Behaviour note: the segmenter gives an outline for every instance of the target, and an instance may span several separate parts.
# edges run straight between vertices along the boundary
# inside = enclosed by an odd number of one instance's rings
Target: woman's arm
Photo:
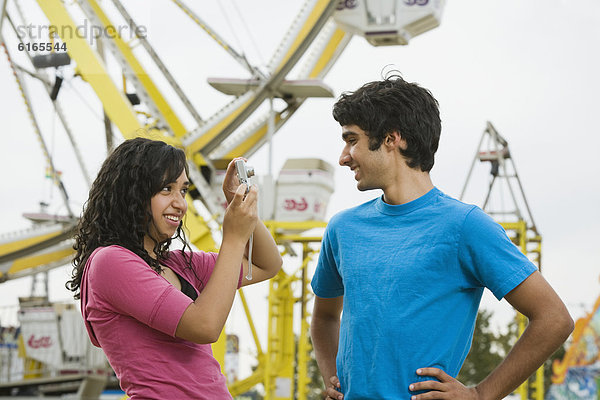
[[[211,343],[217,340],[222,330],[232,305],[239,280],[239,270],[250,234],[254,231],[258,219],[257,214],[257,200],[258,192],[256,188],[251,188],[248,194],[245,194],[246,186],[240,184],[226,211],[223,224],[223,239],[213,272],[204,289],[193,303],[184,312],[179,322],[175,333],[177,337],[197,343]]]

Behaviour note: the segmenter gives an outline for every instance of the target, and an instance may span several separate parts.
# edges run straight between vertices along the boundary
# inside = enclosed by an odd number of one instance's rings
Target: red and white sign
[[[33,334],[32,334],[27,341],[27,344],[30,348],[35,349],[44,348],[48,348],[52,346],[52,340],[50,336],[41,336],[37,337]]]
[[[21,333],[23,336],[25,344],[25,349],[27,356],[59,369],[62,365],[62,356],[59,339],[59,331],[57,317],[52,307],[36,307],[34,308],[25,308],[20,311],[19,318],[21,325]]]

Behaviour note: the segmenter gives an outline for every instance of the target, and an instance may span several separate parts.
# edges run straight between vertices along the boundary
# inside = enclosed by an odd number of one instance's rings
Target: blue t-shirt
[[[402,205],[387,205],[381,197],[335,215],[327,226],[316,271],[312,281],[313,293],[322,298],[344,297],[336,371],[346,400],[363,399],[410,399],[409,384],[432,379],[418,376],[416,370],[423,367],[437,367],[456,377],[470,349],[476,316],[484,287],[488,287],[499,300],[537,269],[510,240],[503,229],[478,207],[462,203],[434,188],[422,197]]]

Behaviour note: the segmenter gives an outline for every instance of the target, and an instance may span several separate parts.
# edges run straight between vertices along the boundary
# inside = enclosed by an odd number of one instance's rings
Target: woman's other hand
[[[237,157],[232,160],[228,165],[224,179],[222,185],[222,189],[228,204],[231,203],[236,191],[240,184],[239,179],[236,172],[235,161],[239,160],[248,161],[242,157]]]

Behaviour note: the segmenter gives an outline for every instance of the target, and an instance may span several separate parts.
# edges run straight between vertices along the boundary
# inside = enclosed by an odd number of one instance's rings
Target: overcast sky
[[[437,188],[458,198],[487,120],[491,121],[508,142],[543,242],[543,274],[564,300],[575,319],[589,312],[600,291],[600,193],[598,155],[600,140],[597,118],[600,106],[600,3],[594,0],[568,1],[448,1],[439,27],[412,40],[408,46],[373,47],[360,37],[354,37],[325,80],[336,94],[357,88],[366,82],[379,79],[383,67],[392,63],[407,79],[430,89],[440,104],[443,129],[432,177]],[[147,29],[148,38],[204,119],[230,100],[207,85],[206,77],[249,77],[247,73],[169,1],[143,2],[131,0],[123,2],[132,16]],[[5,55],[0,55],[0,110],[3,138],[0,148],[0,167],[4,183],[0,200],[0,233],[10,232],[30,226],[21,213],[37,211],[40,200],[51,203],[50,212],[64,213],[60,197],[45,177],[45,162]],[[339,126],[331,117],[332,98],[308,100],[275,137],[273,165],[276,173],[288,157],[319,157],[336,166],[334,191],[328,209],[328,215],[378,196],[379,192],[357,192],[352,173],[336,164],[342,145]],[[264,68],[299,9],[299,2],[270,0],[250,1],[231,0],[223,2],[205,2],[196,12],[254,64]],[[101,105],[89,87],[68,68],[64,70],[65,82],[59,96],[92,176],[105,156]],[[73,209],[79,210],[86,197],[86,185],[61,126],[38,82],[26,79],[44,138],[52,151],[57,168],[62,171]],[[0,284],[0,305],[16,304],[18,295],[29,293],[29,279]],[[480,205],[488,182],[489,165],[477,165],[479,171],[470,183],[474,193],[466,200]],[[58,300],[70,298],[63,286],[69,268],[59,268],[51,273],[51,298]],[[33,0],[22,1],[27,18],[37,24],[47,24]],[[501,324],[513,314],[506,305],[499,305],[487,294],[483,306],[496,310]],[[28,65],[23,53],[17,51],[15,37],[4,25],[3,29],[12,57],[23,65]],[[267,169],[267,151],[261,150],[251,160],[259,174]],[[189,130],[195,124],[178,103],[174,102]],[[14,14],[12,0],[7,9]],[[110,71],[118,71],[113,61]]]

